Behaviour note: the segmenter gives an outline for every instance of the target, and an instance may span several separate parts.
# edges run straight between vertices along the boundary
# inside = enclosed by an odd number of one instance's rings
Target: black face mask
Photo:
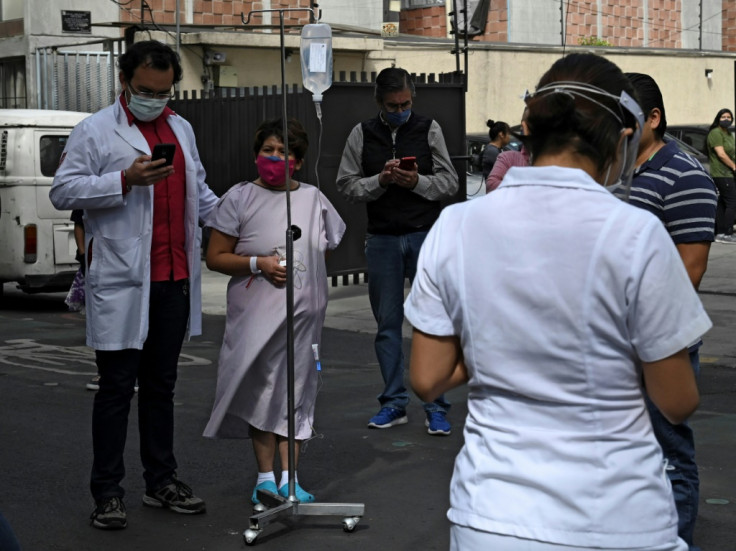
[[[720,127],[724,128],[728,128],[734,123],[730,120],[728,119],[722,119],[724,120],[720,120],[719,123]]]

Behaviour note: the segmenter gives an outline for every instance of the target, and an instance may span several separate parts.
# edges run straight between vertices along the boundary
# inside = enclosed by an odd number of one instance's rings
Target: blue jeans
[[[698,470],[695,460],[694,438],[692,430],[686,422],[678,425],[673,425],[667,421],[647,396],[646,400],[655,435],[663,451],[664,457],[667,462],[666,472],[671,483],[678,515],[678,536],[686,541],[692,551],[700,549],[693,546],[693,534],[698,512],[699,496],[699,481]],[[690,352],[690,360],[697,378],[700,368],[698,347]]]
[[[375,339],[375,349],[385,386],[383,391],[378,397],[381,406],[404,410],[410,401],[404,381],[404,364],[402,330],[404,315],[403,305],[405,279],[409,278],[412,283],[416,272],[418,255],[427,234],[426,230],[397,236],[393,235],[367,234],[365,250],[367,265],[370,304],[377,323],[377,331]],[[446,412],[450,406],[442,395],[432,403],[425,403],[424,408],[427,413],[439,411]]]

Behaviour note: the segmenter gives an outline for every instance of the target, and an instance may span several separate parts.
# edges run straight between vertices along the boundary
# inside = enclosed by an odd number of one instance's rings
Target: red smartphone
[[[176,144],[170,143],[161,143],[154,146],[152,153],[152,162],[162,158],[166,159],[166,162],[162,166],[170,166],[173,162],[174,156],[176,148]]]
[[[416,158],[417,157],[411,156],[409,157],[405,157],[401,158],[398,168],[409,171],[414,169]]]

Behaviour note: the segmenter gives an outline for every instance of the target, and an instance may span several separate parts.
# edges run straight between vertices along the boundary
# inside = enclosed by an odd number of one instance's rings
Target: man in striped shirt
[[[706,270],[710,246],[714,239],[714,231],[717,197],[714,183],[698,161],[678,148],[675,142],[666,143],[663,138],[666,128],[666,117],[661,93],[655,81],[648,75],[628,72],[627,76],[636,89],[639,103],[646,117],[638,152],[630,196],[630,203],[653,213],[662,221],[676,246],[696,290]],[[671,425],[647,398],[647,400],[655,434],[663,450],[668,477],[671,481],[679,518],[679,536],[687,542],[691,550],[699,549],[693,545],[693,532],[698,510],[699,488],[698,470],[695,461],[693,432],[687,424]],[[697,375],[700,367],[698,351],[702,343],[700,339],[689,347],[691,363]]]

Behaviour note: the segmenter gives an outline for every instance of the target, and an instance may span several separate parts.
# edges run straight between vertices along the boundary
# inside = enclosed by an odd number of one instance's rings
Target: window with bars
[[[0,61],[0,108],[27,108],[27,100],[25,62],[25,58],[15,58]]]

